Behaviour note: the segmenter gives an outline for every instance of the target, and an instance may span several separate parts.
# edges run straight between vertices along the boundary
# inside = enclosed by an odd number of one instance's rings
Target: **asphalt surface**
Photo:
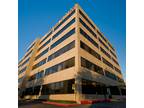
[[[90,104],[76,106],[72,107],[67,107],[70,108],[126,108],[126,102],[111,102],[107,103],[99,103],[90,105]],[[28,103],[19,104],[19,108],[64,108],[66,107],[57,106],[53,105],[43,104],[40,102],[26,102]]]

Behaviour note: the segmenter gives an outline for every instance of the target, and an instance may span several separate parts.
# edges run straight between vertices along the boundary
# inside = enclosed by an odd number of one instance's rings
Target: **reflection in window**
[[[52,40],[59,36],[60,34],[64,32],[64,30],[65,30],[69,27],[75,22],[75,18],[74,18],[68,23],[60,30],[52,37]]]
[[[39,59],[40,57],[44,55],[49,51],[49,47],[43,51],[38,55],[35,57],[35,60]]]
[[[48,57],[48,61],[49,61],[57,57],[70,50],[75,47],[75,41],[72,41],[72,42],[68,44],[59,50],[52,54]]]
[[[85,31],[80,28],[80,33],[89,41],[96,47],[99,48],[99,45],[85,32],[83,32]]]
[[[58,64],[48,68],[45,70],[45,75],[48,75],[56,72],[61,71],[65,69],[67,69],[74,66],[75,64],[75,58],[74,57]]]
[[[46,59],[48,58],[46,58],[44,59],[38,63],[33,66],[32,69],[33,70],[45,64],[46,63]]]
[[[52,49],[61,43],[69,37],[75,33],[75,28],[74,28],[71,30],[58,40],[54,43],[52,44],[50,49]]]
[[[112,68],[113,69],[114,68],[112,64],[104,58],[102,56],[103,63]]]
[[[72,86],[74,83],[74,79],[69,79],[71,80],[68,80],[57,82],[44,85],[43,84],[42,90],[41,94],[42,92],[42,95],[57,94],[67,94],[74,93],[74,90],[72,90]]]
[[[89,53],[94,56],[98,59],[101,60],[101,56],[95,51],[89,47],[89,46],[84,43],[85,42],[80,41],[80,47]]]
[[[81,58],[81,66],[93,71],[98,73],[104,75],[103,70],[100,66],[98,66],[95,64],[89,61],[82,57]]]
[[[93,32],[94,31],[90,29],[89,26],[85,25],[87,24],[83,22],[81,18],[79,18],[80,22],[91,34],[96,38],[97,38],[97,35]]]
[[[107,57],[111,59],[110,53],[109,55],[101,46],[100,49]]]

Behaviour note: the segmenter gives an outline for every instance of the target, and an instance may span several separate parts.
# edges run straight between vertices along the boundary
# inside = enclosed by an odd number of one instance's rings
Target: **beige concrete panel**
[[[74,57],[75,53],[75,48],[74,48],[69,51],[54,59],[39,67],[30,72],[30,76],[37,73],[39,71],[47,68],[55,65],[69,59],[73,57]]]
[[[51,100],[64,100],[71,101],[75,101],[75,95],[73,94],[58,94],[56,95],[50,95],[49,98]]]
[[[120,83],[111,79],[106,77],[102,75],[97,73],[97,72],[92,71],[85,68],[81,68],[81,71],[80,76],[85,79],[94,81],[103,83],[107,85],[119,85]]]
[[[54,43],[66,34],[71,30],[76,27],[76,23],[74,23],[69,27],[57,37],[53,40],[52,41],[51,45],[52,44]]]
[[[101,67],[104,65],[102,65],[103,63],[95,57],[90,54],[84,50],[82,49],[80,49],[80,56],[87,59],[88,60],[93,63]]]
[[[67,69],[51,74],[44,77],[44,84],[53,83],[53,82],[57,82],[61,81],[75,78],[76,71],[75,73],[75,67],[72,67]]]

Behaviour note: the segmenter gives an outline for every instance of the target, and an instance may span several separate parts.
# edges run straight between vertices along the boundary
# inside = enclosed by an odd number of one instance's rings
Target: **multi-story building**
[[[117,58],[115,49],[98,28],[83,10],[77,3],[48,33],[40,39],[36,39],[29,47],[24,57],[19,62],[18,68],[19,70],[18,76],[19,80],[19,87],[20,95],[25,98],[64,100],[75,101],[80,102],[81,100],[94,99],[104,99],[112,96],[112,98],[119,98],[125,96],[125,84],[123,80],[120,66]]]

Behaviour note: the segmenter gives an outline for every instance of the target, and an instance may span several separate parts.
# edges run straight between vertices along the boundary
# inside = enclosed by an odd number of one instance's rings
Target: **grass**
[[[47,100],[50,102],[54,102],[67,104],[75,104],[77,102],[73,101],[69,101],[59,100]]]

